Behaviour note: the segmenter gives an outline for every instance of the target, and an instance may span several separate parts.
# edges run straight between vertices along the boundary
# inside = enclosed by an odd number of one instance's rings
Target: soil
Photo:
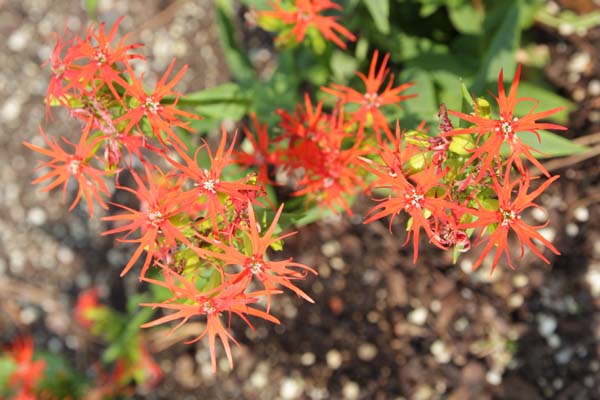
[[[232,371],[221,361],[218,374],[212,375],[206,343],[173,345],[155,355],[166,375],[162,383],[150,393],[138,392],[137,397],[153,399],[237,398],[252,399],[547,399],[600,399],[600,162],[596,157],[581,160],[569,158],[547,163],[562,177],[542,198],[551,222],[543,233],[552,239],[562,255],[551,258],[550,267],[528,254],[515,272],[501,266],[491,275],[488,264],[471,274],[470,267],[478,255],[475,250],[454,266],[449,256],[422,243],[418,262],[413,264],[411,247],[401,247],[405,237],[397,223],[391,236],[385,222],[362,225],[362,217],[371,205],[368,199],[359,200],[354,218],[344,216],[305,227],[286,242],[285,251],[300,262],[316,267],[320,276],[308,278],[302,286],[317,301],[313,305],[293,296],[281,296],[272,308],[282,322],[279,327],[258,323],[254,332],[234,322],[234,335],[241,344],[234,351],[235,367]],[[117,276],[130,249],[99,237],[104,228],[97,215],[92,220],[79,208],[68,214],[58,192],[42,193],[28,183],[34,178],[35,157],[21,145],[22,140],[39,143],[38,124],[53,134],[77,131],[66,117],[58,114],[52,123],[45,121],[43,99],[49,72],[39,66],[48,56],[53,42],[52,31],[61,32],[65,25],[79,32],[87,23],[79,1],[0,0],[0,50],[0,175],[0,341],[7,343],[18,334],[32,333],[37,347],[66,355],[80,371],[88,369],[99,350],[73,321],[72,308],[80,291],[92,285],[101,287],[104,300],[121,309],[127,297],[140,289],[134,276],[122,280]],[[106,0],[99,2],[99,16],[110,24],[120,15],[126,15],[121,32],[131,31],[145,45],[149,74],[160,73],[176,55],[178,66],[191,66],[180,89],[185,92],[213,86],[228,80],[209,0],[175,2],[152,0],[122,2]],[[581,35],[563,33],[544,27],[534,27],[552,56],[545,73],[561,93],[579,104],[570,117],[568,136],[597,149],[599,145],[600,103],[600,27]],[[564,2],[563,6],[575,7],[582,2]],[[531,218],[541,223],[543,216],[533,214]]]

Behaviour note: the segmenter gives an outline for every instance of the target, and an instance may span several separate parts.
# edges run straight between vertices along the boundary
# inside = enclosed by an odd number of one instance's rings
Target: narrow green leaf
[[[234,19],[234,12],[231,0],[218,0],[216,3],[216,19],[217,21],[221,46],[231,74],[237,81],[250,81],[256,79],[256,73],[246,54],[238,44],[235,38],[235,31],[232,22]]]
[[[494,34],[489,47],[484,55],[479,72],[472,88],[475,93],[479,93],[483,91],[487,83],[496,81],[500,70],[503,69],[505,76],[512,76],[516,69],[516,64],[515,53],[520,41],[520,27],[519,23],[520,13],[520,1],[514,1],[510,6],[508,10],[502,17],[502,21],[498,29]]]
[[[579,145],[557,134],[547,131],[539,131],[541,142],[538,142],[537,137],[533,134],[525,132],[526,133],[517,133],[522,142],[533,147],[543,154],[533,153],[536,158],[559,157],[582,153],[590,149],[585,146]]]
[[[389,14],[389,0],[362,0],[371,15],[376,26],[379,32],[386,34],[390,33]]]
[[[535,111],[540,111],[562,107],[563,110],[548,117],[550,119],[560,123],[568,123],[569,112],[575,109],[575,104],[569,100],[559,95],[552,91],[541,86],[532,84],[528,82],[520,82],[519,87],[519,93],[523,96],[538,100],[540,107]],[[527,114],[535,103],[528,101],[524,101],[517,104],[515,108],[515,115],[520,116]]]

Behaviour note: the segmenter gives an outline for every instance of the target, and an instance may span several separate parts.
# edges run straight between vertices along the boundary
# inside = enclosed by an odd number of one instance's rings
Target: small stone
[[[334,257],[330,260],[330,264],[332,268],[338,271],[340,271],[344,270],[345,266],[345,263],[341,257],[337,256],[335,257]]]
[[[585,72],[589,65],[591,61],[591,57],[589,53],[585,52],[576,52],[571,58],[566,68],[571,72],[577,73],[581,73]]]
[[[378,350],[376,346],[370,343],[362,343],[358,348],[357,352],[359,359],[363,360],[364,361],[369,361],[373,360],[376,356],[378,352]]]
[[[339,368],[341,366],[342,362],[342,356],[340,352],[334,349],[327,352],[326,356],[326,360],[327,364],[330,368],[334,370]]]
[[[436,313],[440,312],[442,308],[442,304],[439,300],[435,299],[433,300],[432,300],[429,307],[432,312]]]
[[[486,375],[486,380],[489,384],[494,385],[499,385],[502,381],[502,375],[494,370],[490,370]]]
[[[548,215],[547,214],[544,210],[537,208],[533,208],[533,210],[531,212],[532,217],[538,222],[543,223],[548,219]]]
[[[47,218],[46,212],[41,208],[39,207],[33,207],[28,211],[27,216],[27,221],[31,224],[36,226],[40,226],[44,224],[46,222]]]
[[[310,352],[307,352],[302,354],[300,360],[302,365],[306,366],[310,366],[314,364],[316,360],[316,358],[315,354]]]
[[[555,331],[557,327],[557,320],[552,315],[544,314],[543,313],[538,315],[538,332],[544,337],[548,337],[552,335]]]
[[[20,101],[14,97],[9,97],[5,102],[0,111],[0,119],[7,122],[15,120],[20,116],[22,106]]]
[[[558,390],[562,389],[562,388],[564,384],[562,379],[560,378],[555,378],[552,383],[554,389]]]
[[[566,234],[571,237],[576,237],[579,232],[579,227],[575,224],[571,222],[566,224],[565,229]]]
[[[556,230],[550,227],[546,227],[546,228],[539,229],[538,231],[544,238],[550,242],[553,242],[556,235]]]
[[[458,332],[462,332],[466,330],[469,325],[469,320],[466,318],[462,317],[458,319],[457,319],[455,323],[454,324],[454,329]]]
[[[7,42],[9,49],[15,52],[19,52],[25,49],[27,45],[30,40],[31,35],[31,31],[27,28],[22,28],[13,32],[8,39]]]
[[[451,359],[451,355],[446,345],[440,340],[437,340],[431,345],[430,350],[434,356],[437,362],[443,364],[448,363]]]
[[[556,335],[557,334],[553,334],[547,338],[548,345],[552,348],[554,349],[558,349],[560,347],[561,343],[561,341],[560,336]]]
[[[594,79],[590,81],[588,85],[588,93],[592,96],[600,96],[600,80]]]
[[[589,220],[590,213],[589,212],[588,208],[580,206],[581,207],[577,207],[573,212],[573,216],[576,217],[574,218],[580,222],[585,222]]]
[[[355,382],[351,381],[347,381],[349,382],[344,383],[342,390],[343,395],[345,399],[354,400],[354,399],[358,399],[360,395],[360,389],[359,385]]]
[[[514,309],[518,308],[523,304],[524,300],[523,296],[519,294],[514,294],[509,297],[508,301],[508,305],[509,307]]]
[[[428,311],[427,309],[423,307],[419,307],[409,313],[408,318],[409,322],[419,326],[423,325],[426,321],[428,316]]]
[[[526,286],[529,282],[529,280],[527,276],[523,274],[518,274],[513,277],[513,284],[518,288],[522,288]]]
[[[20,315],[21,322],[22,322],[27,325],[29,325],[36,321],[39,315],[39,314],[35,308],[31,307],[26,307],[21,310]]]
[[[303,389],[301,382],[295,379],[291,378],[286,378],[281,382],[280,394],[283,399],[295,399],[300,397],[302,393]]]
[[[564,365],[568,364],[571,360],[573,356],[574,353],[572,349],[573,348],[567,347],[563,349],[554,354],[555,361],[559,364]]]
[[[261,389],[267,386],[268,382],[269,383],[266,371],[262,368],[257,368],[252,374],[250,377],[250,382],[252,386],[256,388]]]
[[[332,257],[338,254],[339,254],[341,247],[338,241],[332,241],[334,240],[326,242],[321,246],[321,250],[323,254],[327,257]]]

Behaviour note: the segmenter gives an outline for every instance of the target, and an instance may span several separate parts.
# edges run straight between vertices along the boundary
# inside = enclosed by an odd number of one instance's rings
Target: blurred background
[[[570,128],[564,135],[589,148],[577,155],[544,161],[547,168],[562,176],[539,200],[549,211],[550,224],[544,232],[562,253],[548,266],[533,257],[525,257],[516,271],[501,267],[491,274],[488,267],[469,272],[477,252],[452,265],[452,257],[428,246],[414,266],[410,249],[401,247],[403,236],[390,235],[385,222],[362,225],[362,216],[370,207],[366,199],[357,201],[355,218],[337,217],[304,227],[286,242],[285,251],[300,262],[316,267],[320,276],[308,278],[303,287],[317,302],[311,305],[293,296],[281,296],[272,309],[283,323],[276,327],[258,323],[254,332],[237,323],[232,328],[241,345],[234,349],[235,368],[230,371],[224,362],[215,376],[210,370],[209,353],[204,341],[191,345],[164,343],[159,334],[145,333],[149,349],[165,377],[154,387],[135,387],[130,397],[165,399],[228,398],[261,399],[437,399],[593,399],[600,398],[600,156],[600,5],[594,1],[544,1],[520,34],[513,56],[520,62],[536,66],[540,74],[528,77],[550,101],[566,107],[563,123]],[[97,287],[101,301],[123,312],[140,287],[135,276],[117,277],[131,249],[99,235],[105,228],[97,215],[91,220],[83,209],[68,213],[60,192],[43,193],[30,184],[38,158],[22,145],[23,140],[41,145],[38,128],[40,124],[50,133],[74,137],[76,124],[60,111],[51,123],[45,119],[44,100],[50,71],[39,66],[49,57],[54,45],[53,32],[83,32],[89,21],[85,1],[0,0],[0,178],[0,342],[7,345],[20,336],[32,335],[36,349],[55,356],[86,377],[95,376],[90,367],[98,362],[106,345],[76,323],[73,309],[82,290]],[[142,42],[147,76],[161,74],[175,56],[176,69],[188,63],[189,69],[178,88],[184,93],[214,87],[231,79],[220,44],[214,1],[100,0],[93,7],[94,16],[110,25],[123,14],[120,33],[131,32],[130,42]],[[235,2],[235,29],[257,67],[265,69],[275,52],[268,35],[247,25],[247,8]],[[447,12],[442,2],[424,1],[392,1],[391,11],[405,3],[421,11],[420,18],[437,18]],[[423,58],[406,63],[406,68],[422,68],[430,74],[432,87],[439,92],[443,73],[422,64],[436,65]],[[486,37],[486,30],[456,33]],[[437,6],[429,16],[423,10],[424,6]],[[546,216],[533,214],[532,218],[542,224]],[[552,107],[542,101],[541,110]]]

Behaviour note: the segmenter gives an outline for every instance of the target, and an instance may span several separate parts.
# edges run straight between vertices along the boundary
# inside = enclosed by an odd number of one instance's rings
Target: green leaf
[[[98,1],[96,0],[85,0],[84,3],[86,11],[88,15],[88,19],[92,20],[96,20],[97,13],[97,9]]]
[[[234,19],[234,8],[231,0],[218,0],[216,3],[216,17],[221,45],[225,58],[229,67],[229,71],[234,78],[239,81],[251,81],[256,79],[256,73],[246,54],[238,44],[235,38],[235,30],[232,22]]]
[[[520,27],[519,23],[520,13],[520,1],[514,1],[505,13],[503,8],[497,11],[492,17],[496,18],[499,13],[503,13],[501,23],[498,29],[493,36],[490,45],[484,55],[478,75],[472,88],[474,92],[479,93],[486,87],[487,83],[496,81],[500,70],[503,69],[505,76],[512,76],[516,69],[516,64],[515,53],[520,41]]]
[[[362,0],[372,17],[376,27],[381,33],[386,34],[390,33],[389,14],[389,0]]]
[[[484,15],[482,11],[477,10],[471,3],[460,3],[458,4],[448,6],[448,15],[454,27],[460,32],[464,34],[478,34],[481,32],[483,24],[483,19]]]
[[[590,149],[585,146],[579,145],[557,134],[547,131],[539,131],[541,142],[538,142],[537,137],[533,134],[526,132],[517,134],[522,141],[524,143],[533,147],[543,154],[533,153],[536,158],[559,157],[582,153]]]
[[[535,111],[542,111],[562,107],[563,110],[547,117],[550,119],[560,123],[567,123],[570,112],[575,109],[575,104],[569,100],[559,95],[554,92],[539,85],[534,85],[528,82],[519,82],[519,92],[524,96],[538,100],[540,108]],[[515,114],[518,116],[522,116],[528,113],[534,104],[533,102],[524,101],[517,104],[515,108]]]

